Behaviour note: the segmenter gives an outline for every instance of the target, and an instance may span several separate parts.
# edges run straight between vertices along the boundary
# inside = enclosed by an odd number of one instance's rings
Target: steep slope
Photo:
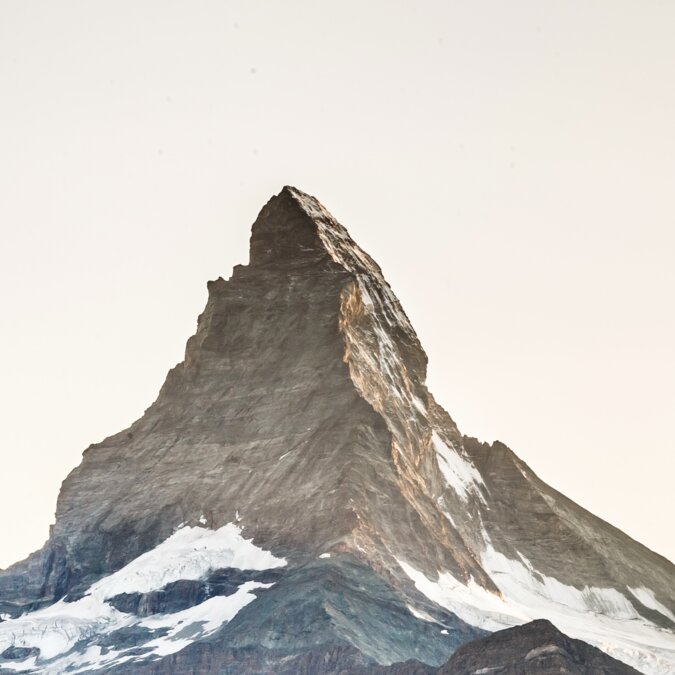
[[[378,267],[315,198],[286,187],[263,208],[252,229],[249,265],[235,267],[231,278],[208,283],[209,299],[181,364],[171,370],[154,404],[128,429],[86,449],[81,464],[64,481],[50,538],[41,551],[0,575],[0,647],[14,650],[13,667],[60,673],[67,665],[85,672],[105,667],[173,673],[177,666],[222,669],[225,662],[247,663],[248,672],[281,672],[281,663],[309,663],[318,672],[332,672],[318,662],[355,669],[415,659],[437,667],[462,643],[491,631],[539,617],[552,618],[567,632],[653,673],[667,672],[675,662],[673,635],[673,566],[546,486],[504,445],[487,446],[464,436],[425,388],[426,356],[412,327]],[[174,549],[181,541],[195,542],[196,562],[190,547]]]

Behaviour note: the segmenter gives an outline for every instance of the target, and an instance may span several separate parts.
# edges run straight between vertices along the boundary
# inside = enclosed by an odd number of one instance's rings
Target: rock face
[[[635,675],[638,671],[610,657],[598,649],[578,640],[571,639],[560,632],[547,620],[536,620],[525,625],[503,630],[485,638],[474,641],[460,647],[445,665],[436,671],[438,675],[472,675],[479,673],[502,675],[556,675],[563,673],[574,675]]]
[[[378,267],[316,199],[287,186],[263,208],[252,228],[249,265],[235,267],[231,279],[208,282],[209,298],[182,362],[170,371],[155,403],[129,428],[85,450],[81,464],[64,480],[50,537],[44,548],[0,575],[0,651],[13,648],[12,668],[43,672],[73,671],[292,673],[370,672],[399,662],[406,673],[443,664],[459,645],[500,629],[545,616],[574,637],[581,637],[649,673],[667,673],[675,666],[674,566],[547,486],[504,444],[486,445],[463,435],[425,387],[426,357],[412,326]]]

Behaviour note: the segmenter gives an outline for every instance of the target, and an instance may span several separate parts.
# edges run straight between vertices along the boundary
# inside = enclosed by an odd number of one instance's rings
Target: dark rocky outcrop
[[[175,613],[201,603],[210,597],[233,594],[246,581],[256,581],[262,583],[276,583],[283,575],[277,570],[251,571],[232,569],[226,569],[210,574],[208,578],[203,580],[179,580],[168,584],[160,590],[144,593],[125,593],[109,598],[108,603],[120,611],[146,617],[157,614],[168,614]]]
[[[39,654],[39,649],[32,647],[24,647],[10,646],[3,651],[0,655],[1,659],[14,660],[22,660]]]
[[[572,639],[560,632],[553,624],[545,620],[538,620],[498,632],[485,638],[473,641],[460,647],[445,665],[436,671],[438,675],[474,675],[478,673],[488,675],[557,675],[561,673],[572,675],[638,675],[638,671],[622,663],[582,641]]]

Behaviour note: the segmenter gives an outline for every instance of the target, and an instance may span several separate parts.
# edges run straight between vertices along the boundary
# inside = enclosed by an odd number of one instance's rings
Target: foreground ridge
[[[208,282],[208,302],[186,347],[185,360],[171,370],[156,400],[130,428],[85,449],[82,462],[63,482],[49,539],[41,550],[0,574],[0,666],[13,672],[296,673],[381,672],[435,672],[463,644],[505,645],[504,654],[514,654],[526,635],[549,638],[549,623],[511,630],[534,619],[548,619],[573,639],[580,639],[647,674],[669,673],[675,669],[674,565],[545,485],[507,446],[465,437],[425,387],[427,359],[414,329],[379,268],[317,199],[288,186],[264,206],[252,228],[249,265],[235,267],[230,278]],[[610,664],[589,647],[572,642],[562,648],[570,658]],[[541,652],[552,663],[568,657]]]
[[[468,675],[497,672],[501,675],[542,675],[564,673],[572,675],[635,675],[638,671],[614,659],[598,649],[578,640],[573,640],[562,633],[547,620],[537,620],[527,624],[503,630],[484,638],[465,644],[456,651],[446,664],[436,671],[437,675]]]

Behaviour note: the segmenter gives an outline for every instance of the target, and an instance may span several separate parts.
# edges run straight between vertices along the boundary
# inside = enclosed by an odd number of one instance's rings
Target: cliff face
[[[574,637],[582,637],[653,672],[667,672],[673,657],[673,565],[544,485],[505,445],[487,446],[463,435],[425,387],[426,357],[412,326],[377,266],[317,200],[293,188],[285,188],[264,207],[252,228],[249,265],[235,267],[231,279],[209,282],[209,299],[181,364],[172,369],[155,402],[135,424],[85,451],[82,463],[65,479],[57,504],[56,522],[44,549],[0,575],[0,649],[40,649],[23,657],[24,667],[59,673],[68,665],[87,671],[112,667],[177,673],[176,666],[222,669],[228,660],[249,664],[244,672],[281,672],[280,662],[311,663],[312,672],[331,672],[315,659],[341,667],[368,668],[414,659],[437,667],[462,643],[491,631],[542,616],[552,618]],[[257,566],[240,552],[255,547]],[[45,630],[53,640],[45,649]],[[182,549],[184,539],[198,543]]]

